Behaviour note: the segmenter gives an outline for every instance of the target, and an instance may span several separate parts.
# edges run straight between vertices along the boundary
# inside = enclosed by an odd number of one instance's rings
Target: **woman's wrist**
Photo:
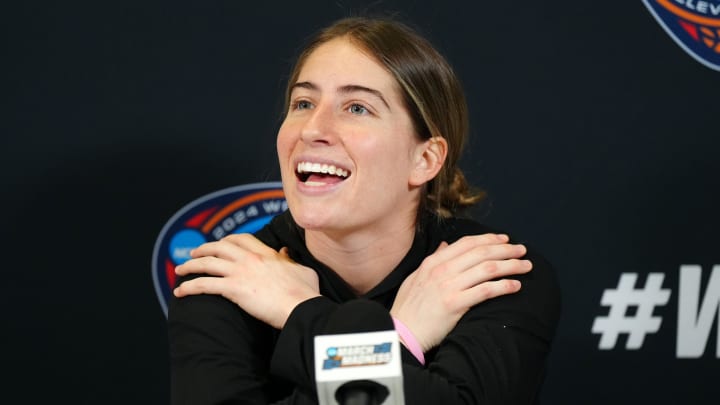
[[[420,363],[421,365],[425,365],[425,361],[424,354],[421,347],[419,343],[412,332],[403,322],[396,318],[392,317],[393,322],[396,330],[399,336],[401,342],[413,355]]]

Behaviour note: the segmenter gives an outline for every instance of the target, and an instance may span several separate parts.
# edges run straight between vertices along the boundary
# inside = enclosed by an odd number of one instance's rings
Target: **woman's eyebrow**
[[[290,93],[296,89],[297,88],[302,88],[315,91],[319,90],[318,86],[317,86],[311,82],[297,82],[292,85],[290,89]]]
[[[380,91],[374,89],[359,85],[350,85],[346,85],[339,87],[338,91],[341,93],[364,92],[371,94],[380,99],[390,111],[390,107]]]
[[[365,86],[357,85],[349,84],[351,85],[345,85],[338,88],[338,92],[345,94],[356,92],[364,92],[372,95],[380,99],[383,103],[389,110],[391,109],[389,105],[381,92],[375,89],[369,88]],[[318,91],[319,87],[311,82],[306,81],[302,82],[297,82],[291,86],[291,92],[297,88],[302,88],[313,91]]]

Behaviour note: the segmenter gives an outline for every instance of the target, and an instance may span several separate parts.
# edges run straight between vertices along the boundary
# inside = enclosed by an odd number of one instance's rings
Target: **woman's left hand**
[[[278,252],[266,245],[250,234],[232,234],[218,241],[205,243],[192,251],[190,260],[176,267],[176,274],[180,276],[191,274],[202,274],[206,275],[183,282],[173,291],[176,297],[201,294],[213,294],[222,296],[238,305],[252,316],[278,329],[282,328],[293,309],[301,302],[320,295],[318,277],[313,269],[297,264],[288,257],[284,248]]]

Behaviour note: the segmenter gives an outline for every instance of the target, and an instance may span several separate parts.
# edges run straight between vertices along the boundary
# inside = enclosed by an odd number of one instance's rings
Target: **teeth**
[[[333,165],[324,164],[307,162],[300,162],[297,166],[298,173],[320,173],[334,175],[342,177],[347,177],[349,172]]]

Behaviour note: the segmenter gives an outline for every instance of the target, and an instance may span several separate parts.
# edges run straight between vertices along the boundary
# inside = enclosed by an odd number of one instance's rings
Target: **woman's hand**
[[[207,275],[183,282],[173,291],[176,297],[200,294],[214,294],[222,296],[238,305],[251,315],[276,328],[281,329],[292,311],[298,304],[306,300],[320,295],[317,273],[310,268],[297,264],[288,257],[284,248],[279,252],[267,246],[250,234],[232,234],[218,241],[205,243],[192,251],[190,260],[176,267],[176,274],[180,276],[191,274],[203,274]]]
[[[434,253],[424,259],[420,267],[402,283],[391,310],[391,315],[404,323],[413,334],[424,352],[438,345],[470,307],[492,298],[516,292],[520,289],[520,282],[516,280],[503,279],[503,277],[526,273],[532,269],[532,263],[528,260],[519,260],[526,254],[526,248],[522,245],[509,244],[507,235],[489,234],[464,237],[449,245],[444,241]]]

